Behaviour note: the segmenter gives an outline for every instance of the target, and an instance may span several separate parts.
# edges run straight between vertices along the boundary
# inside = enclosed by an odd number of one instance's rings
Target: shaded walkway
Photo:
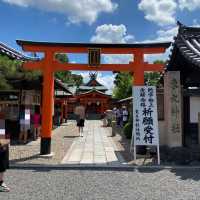
[[[112,140],[113,139],[109,137],[109,130],[106,128],[102,127],[102,122],[99,120],[94,120],[90,121],[86,121],[84,131],[84,137],[82,137],[76,138],[71,147],[64,158],[62,162],[64,164],[81,164],[110,165],[119,165],[121,161],[122,161],[118,155],[120,153],[118,153],[115,145]]]

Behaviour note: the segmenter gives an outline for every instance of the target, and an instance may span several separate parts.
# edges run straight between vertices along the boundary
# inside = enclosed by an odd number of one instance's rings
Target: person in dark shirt
[[[8,166],[6,165],[8,165],[6,155],[6,147],[2,145],[0,140],[0,192],[9,192],[10,190],[6,185],[3,180],[4,176],[4,174]]]

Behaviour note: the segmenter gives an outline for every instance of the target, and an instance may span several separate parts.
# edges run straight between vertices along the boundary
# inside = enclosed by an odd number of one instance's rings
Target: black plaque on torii
[[[89,48],[88,51],[88,65],[92,67],[96,67],[100,66],[101,62],[101,49],[99,48]]]

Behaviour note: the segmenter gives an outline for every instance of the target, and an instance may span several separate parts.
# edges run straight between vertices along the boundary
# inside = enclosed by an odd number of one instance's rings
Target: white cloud
[[[170,25],[175,23],[175,15],[177,7],[177,4],[175,0],[140,0],[142,1],[138,4],[138,8],[142,11],[143,11],[145,15],[145,19],[152,21],[156,23],[161,26]]]
[[[114,86],[114,75],[112,74],[106,75],[102,73],[98,73],[98,75],[97,80],[108,89],[107,93],[110,94],[112,93]]]
[[[143,43],[148,43],[165,42],[173,42],[174,37],[177,35],[178,31],[178,27],[176,26],[172,27],[170,27],[161,29],[156,32],[156,37],[152,39],[148,39],[141,42]],[[145,61],[149,61],[147,62],[152,63],[156,60],[167,60],[168,57],[170,52],[170,48],[168,48],[164,54],[151,54],[145,55]]]
[[[80,74],[83,78],[83,82],[85,83],[89,81],[89,72],[87,71],[79,71],[81,72],[76,72],[76,74]]]
[[[195,19],[193,19],[193,23],[194,27],[200,27],[200,25],[199,20]]]
[[[117,4],[112,2],[112,0],[81,0],[77,1],[69,0],[1,0],[1,1],[14,5],[25,7],[32,7],[46,11],[55,12],[57,12],[66,15],[70,23],[76,23],[85,22],[89,24],[91,24],[96,21],[96,20],[98,16],[101,12],[111,13],[112,12],[116,9],[118,5]]]
[[[130,34],[127,33],[127,29],[125,25],[121,24],[122,25],[104,24],[102,25],[97,27],[95,33],[95,35],[91,37],[91,42],[98,43],[132,43],[134,40],[134,36]],[[132,56],[130,55],[103,55],[103,59],[105,63],[114,63],[112,64],[119,63],[128,63],[131,59],[132,61]]]
[[[91,42],[96,43],[125,43],[130,42],[134,40],[134,36],[132,35],[127,34],[127,30],[125,25],[121,24],[122,25],[104,24],[102,25],[97,27],[95,33],[95,35],[91,37]]]
[[[190,11],[192,11],[200,8],[200,0],[179,0],[179,8],[182,10],[186,9]]]
[[[127,64],[131,61],[133,61],[133,55],[127,54],[120,54],[122,55],[115,54],[111,54],[109,55],[104,55],[102,56],[105,63],[108,64]]]
[[[156,32],[156,36],[155,38],[142,41],[143,43],[158,42],[172,42],[175,35],[176,36],[178,32],[178,27],[176,26],[174,27],[173,27],[161,29]]]

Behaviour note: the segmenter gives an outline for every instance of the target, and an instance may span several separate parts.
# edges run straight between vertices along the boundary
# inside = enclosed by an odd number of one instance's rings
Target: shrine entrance
[[[170,43],[152,43],[144,44],[146,43],[128,44],[108,44],[76,43],[61,43],[39,42],[25,41],[21,40],[17,40],[17,42],[23,49],[25,51],[37,53],[38,52],[44,53],[44,58],[37,61],[33,61],[29,60],[23,64],[24,68],[30,70],[41,70],[43,73],[42,115],[42,123],[41,144],[40,155],[46,155],[51,153],[51,143],[52,121],[52,117],[54,101],[54,72],[58,71],[67,70],[90,71],[113,71],[118,72],[123,71],[127,71],[132,73],[134,77],[133,82],[134,86],[144,86],[144,72],[150,72],[152,71],[163,72],[164,68],[163,64],[151,64],[144,61],[144,54],[159,54],[164,53],[166,49],[170,46]],[[88,64],[68,63],[62,63],[58,62],[55,58],[56,53],[88,53]],[[101,64],[101,54],[129,54],[133,55],[133,60],[127,64]]]
[[[98,106],[97,105],[94,101],[94,104],[93,102],[89,102],[89,103],[86,107],[86,113],[91,114],[89,113],[93,114],[97,114],[101,111],[99,111],[100,102]]]

